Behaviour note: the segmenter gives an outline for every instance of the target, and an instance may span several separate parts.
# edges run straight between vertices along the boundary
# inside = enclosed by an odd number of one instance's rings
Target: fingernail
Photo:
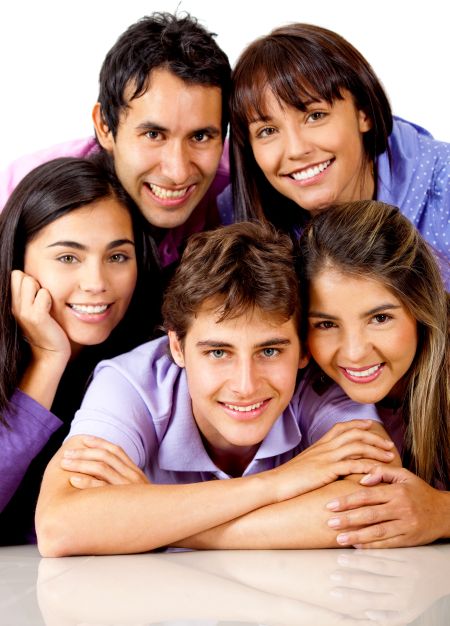
[[[73,460],[71,459],[64,459],[64,457],[61,461],[61,465],[66,466],[71,466],[73,462]]]
[[[64,457],[67,458],[71,458],[75,456],[75,454],[74,450],[65,450],[63,454]]]
[[[348,534],[339,534],[336,539],[338,543],[344,545],[349,543],[349,538]]]
[[[330,575],[330,580],[332,580],[334,582],[342,582],[343,580],[343,576],[340,574],[336,572],[331,574]]]
[[[369,482],[372,478],[373,477],[369,474],[367,474],[361,478],[360,482],[361,484],[365,484]]]
[[[334,501],[331,501],[326,504],[326,508],[333,510],[338,508],[339,504],[340,503],[336,500],[332,500]]]
[[[340,518],[334,517],[336,518],[330,518],[327,523],[329,527],[336,528],[340,526]]]
[[[82,481],[81,477],[76,476],[72,476],[70,479],[70,481],[71,483],[80,484]]]

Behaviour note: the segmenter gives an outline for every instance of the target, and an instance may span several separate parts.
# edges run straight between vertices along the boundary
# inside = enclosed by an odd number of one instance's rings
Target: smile
[[[264,403],[264,401],[260,402],[245,406],[241,406],[225,403],[223,403],[224,405],[225,406],[231,410],[241,412],[250,412],[250,411],[259,409]]]
[[[381,373],[384,367],[385,363],[381,363],[365,368],[352,369],[350,368],[340,367],[341,371],[342,371],[346,378],[354,382],[363,383],[371,382],[377,378]]]
[[[79,313],[91,315],[94,314],[101,314],[105,312],[111,305],[110,304],[98,305],[91,305],[71,304],[67,304],[71,309]]]
[[[175,190],[168,189],[157,185],[153,183],[149,183],[149,186],[154,195],[163,200],[170,199],[179,199],[185,196],[190,188],[190,186],[181,189]]]
[[[310,179],[318,175],[328,168],[332,161],[330,159],[324,162],[317,165],[298,171],[289,174],[290,177],[298,181],[302,181]]]

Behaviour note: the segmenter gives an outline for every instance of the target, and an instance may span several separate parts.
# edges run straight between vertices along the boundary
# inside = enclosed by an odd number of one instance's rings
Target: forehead
[[[190,321],[186,336],[187,339],[191,338],[195,341],[199,341],[205,336],[222,340],[231,343],[241,344],[243,340],[258,343],[276,335],[297,336],[298,332],[293,316],[287,320],[280,312],[264,311],[257,307],[243,312],[235,316],[222,319],[223,310],[221,305],[215,299],[204,304]]]
[[[336,268],[325,268],[312,279],[310,285],[310,306],[315,308],[317,306],[327,307],[330,311],[338,308],[350,312],[382,303],[388,303],[403,306],[401,302],[390,287],[380,279],[375,277],[354,275],[341,271]]]
[[[40,243],[44,245],[49,241],[62,238],[69,240],[79,239],[100,240],[109,240],[125,237],[132,239],[132,220],[129,212],[119,200],[112,195],[95,201],[85,206],[75,209],[56,219],[42,228],[29,243]]]
[[[151,71],[144,93],[134,97],[135,85],[131,84],[126,87],[124,96],[128,108],[124,110],[121,121],[125,122],[130,118],[142,117],[162,123],[169,128],[175,124],[182,122],[195,128],[212,125],[220,125],[222,113],[222,96],[220,87],[187,82],[166,69],[158,68]]]

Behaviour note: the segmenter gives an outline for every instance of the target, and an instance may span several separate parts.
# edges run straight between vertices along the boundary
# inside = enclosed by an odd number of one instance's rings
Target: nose
[[[311,152],[311,146],[306,134],[302,129],[296,125],[291,127],[286,134],[286,156],[290,159],[295,160],[301,158]]]
[[[239,397],[244,399],[249,398],[254,394],[257,389],[258,374],[256,365],[251,358],[241,358],[235,365],[233,369],[233,374],[230,382],[231,390]]]
[[[92,294],[97,294],[106,291],[107,287],[107,282],[106,269],[103,263],[98,261],[84,262],[80,269],[79,284],[80,290]]]
[[[189,148],[181,141],[177,140],[173,140],[166,143],[161,154],[161,173],[175,185],[180,185],[186,182],[190,175],[190,159]]]
[[[340,352],[340,356],[344,363],[359,365],[368,365],[364,360],[370,353],[372,349],[372,344],[367,338],[364,332],[353,329],[351,332],[347,332],[343,335]]]

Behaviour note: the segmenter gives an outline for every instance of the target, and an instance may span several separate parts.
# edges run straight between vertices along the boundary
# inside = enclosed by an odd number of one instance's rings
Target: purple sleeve
[[[33,169],[38,166],[55,158],[67,156],[86,158],[98,150],[94,137],[90,137],[64,142],[18,158],[8,166],[4,170],[0,172],[0,211],[3,209],[9,197],[14,189],[22,179]]]
[[[43,448],[51,436],[62,424],[61,420],[34,400],[19,390],[17,390],[12,397],[11,402],[13,409],[6,417],[8,425],[0,424],[0,512],[3,510],[19,486],[32,460]]]
[[[374,404],[362,404],[352,401],[342,390],[338,385],[333,383],[321,396],[314,391],[309,376],[306,376],[300,389],[298,411],[301,432],[304,436],[305,447],[313,444],[330,430],[336,423],[359,419],[369,419],[382,423]]]

